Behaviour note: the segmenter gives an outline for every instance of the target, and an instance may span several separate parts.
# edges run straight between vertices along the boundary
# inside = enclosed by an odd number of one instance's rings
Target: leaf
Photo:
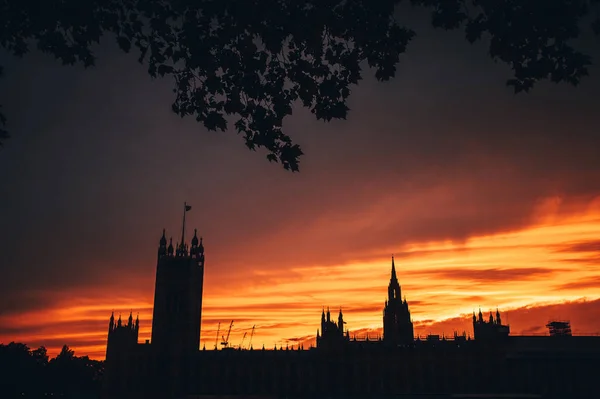
[[[127,53],[129,52],[131,48],[131,44],[129,40],[126,38],[122,36],[118,36],[117,38],[117,42],[119,46],[120,49]]]
[[[226,131],[227,123],[222,114],[214,111],[207,114],[204,118],[204,126],[209,130],[216,131],[218,127],[221,131]]]
[[[163,64],[162,64],[160,65],[159,65],[157,70],[157,74],[161,76],[161,77],[165,75],[166,74],[172,74],[174,70],[175,69],[171,66]]]

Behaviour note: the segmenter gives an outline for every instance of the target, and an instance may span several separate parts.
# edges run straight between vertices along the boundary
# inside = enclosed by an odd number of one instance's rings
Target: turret
[[[169,245],[167,249],[167,252],[169,256],[173,256],[174,252],[174,248],[172,242],[172,236],[170,239]]]
[[[134,327],[133,326],[132,310],[131,312],[130,310],[130,315],[129,315],[127,327],[130,328]]]
[[[340,307],[340,309],[338,317],[338,326],[340,333],[344,334],[343,333],[344,329],[343,324],[344,324],[342,311]]]
[[[198,247],[198,243],[199,243],[197,235],[197,229],[194,229],[194,235],[191,241],[191,247],[194,249]]]
[[[159,242],[158,255],[159,257],[163,256],[167,254],[167,249],[166,245],[167,243],[165,233],[165,229],[163,229],[163,233],[161,238]]]
[[[197,233],[197,229],[194,229],[194,235],[191,242],[190,255],[195,258],[196,258],[202,263],[204,260],[204,248],[202,242],[202,238],[198,239]]]
[[[496,323],[499,325],[501,325],[501,317],[498,309],[497,307],[496,318]]]
[[[120,314],[118,319],[117,326],[117,327],[121,327],[122,325],[121,319],[121,315]]]
[[[114,310],[111,314],[111,316],[109,322],[109,334],[111,333],[114,328]]]

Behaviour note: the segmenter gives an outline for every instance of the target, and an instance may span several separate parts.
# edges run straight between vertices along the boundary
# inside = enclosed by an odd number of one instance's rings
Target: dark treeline
[[[49,359],[46,348],[42,346],[36,349],[31,349],[26,344],[12,342],[6,345],[0,343],[0,398],[39,398],[43,397],[84,398],[95,398],[100,396],[101,380],[104,364],[100,361],[92,360],[88,356],[78,357],[66,344],[55,358]]]

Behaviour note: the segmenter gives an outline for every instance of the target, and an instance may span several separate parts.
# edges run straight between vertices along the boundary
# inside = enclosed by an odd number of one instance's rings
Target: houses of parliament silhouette
[[[425,339],[415,338],[408,303],[402,296],[393,258],[387,296],[383,309],[383,336],[376,339],[353,338],[344,327],[344,317],[341,308],[335,323],[329,309],[323,310],[314,348],[236,349],[208,350],[200,348],[203,279],[205,263],[204,246],[195,229],[189,248],[185,241],[185,210],[182,240],[174,246],[171,239],[168,245],[164,229],[158,248],[151,340],[138,344],[139,320],[130,314],[126,324],[110,315],[103,393],[103,398],[188,398],[210,396],[323,398],[328,397],[391,397],[448,398],[452,397],[521,398],[600,398],[600,336],[572,336],[567,325],[552,323],[550,336],[511,336],[508,325],[503,325],[498,311],[486,321],[482,313],[473,314],[473,337],[455,333],[453,338],[430,336]]]

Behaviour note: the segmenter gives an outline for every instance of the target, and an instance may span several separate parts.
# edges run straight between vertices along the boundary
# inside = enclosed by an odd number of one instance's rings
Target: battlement
[[[176,243],[176,246],[173,245],[173,238],[169,238],[169,244],[167,247],[166,230],[163,228],[163,233],[159,242],[158,255],[159,260],[162,258],[191,258],[196,259],[200,262],[204,263],[204,252],[203,239],[202,237],[198,238],[197,233],[197,229],[194,229],[194,235],[189,246],[185,240],[185,233],[182,231],[182,238],[181,242]]]

